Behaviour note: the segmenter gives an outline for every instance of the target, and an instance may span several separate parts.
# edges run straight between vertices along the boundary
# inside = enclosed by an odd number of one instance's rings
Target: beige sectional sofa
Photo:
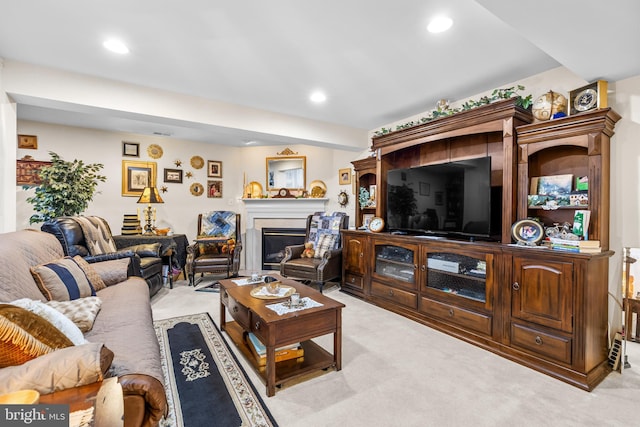
[[[122,280],[97,291],[93,300],[99,300],[100,306],[91,328],[84,333],[85,344],[67,346],[37,357],[24,363],[0,368],[0,394],[24,388],[34,388],[44,394],[101,380],[105,377],[116,376],[123,387],[125,415],[125,426],[157,426],[167,409],[159,349],[153,326],[148,285],[141,277],[127,276],[128,267],[125,261],[124,272],[119,273],[113,268],[101,270],[111,282],[120,274]],[[64,258],[62,247],[52,234],[34,230],[22,230],[16,232],[0,234],[0,304],[5,307],[13,301],[27,298],[34,301],[49,302],[31,273],[31,267],[53,262]]]

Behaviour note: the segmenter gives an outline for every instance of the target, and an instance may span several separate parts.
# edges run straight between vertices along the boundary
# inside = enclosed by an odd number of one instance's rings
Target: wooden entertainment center
[[[353,295],[583,389],[591,391],[610,371],[607,361],[608,281],[609,258],[614,254],[608,249],[610,140],[620,116],[611,109],[600,109],[550,121],[533,123],[531,112],[517,106],[515,99],[509,99],[373,138],[375,157],[353,161],[358,186],[377,185],[378,192],[375,215],[386,218],[387,172],[392,170],[487,156],[491,156],[491,184],[501,196],[502,222],[498,242],[458,240],[355,230],[344,230],[342,291]],[[531,177],[559,175],[589,176],[588,205],[579,208],[591,210],[589,239],[601,240],[602,252],[594,254],[563,252],[537,247],[512,245],[511,225],[518,220],[534,216],[547,226],[573,220],[576,206],[549,210],[529,208],[527,199]],[[356,225],[362,225],[362,212],[356,207]]]

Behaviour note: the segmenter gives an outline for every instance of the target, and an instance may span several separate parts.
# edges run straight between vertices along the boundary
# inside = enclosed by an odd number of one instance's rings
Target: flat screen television
[[[493,240],[499,239],[501,215],[501,187],[491,187],[491,157],[483,157],[440,164],[389,170],[387,176],[387,215],[386,222],[388,230],[400,234],[426,235]]]

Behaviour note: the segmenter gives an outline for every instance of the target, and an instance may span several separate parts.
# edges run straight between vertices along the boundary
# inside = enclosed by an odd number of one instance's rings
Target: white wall
[[[4,61],[0,57],[0,170],[0,199],[2,202],[2,208],[0,211],[0,233],[7,232],[15,230],[16,214],[16,201],[14,195],[15,180],[16,174],[15,149],[17,140],[16,123],[16,105],[12,103],[6,95],[3,89],[4,75]]]
[[[238,148],[220,145],[158,137],[96,130],[19,120],[17,132],[21,134],[38,135],[38,150],[15,149],[15,138],[11,146],[19,159],[28,154],[37,160],[50,160],[49,151],[54,151],[66,160],[80,159],[87,163],[103,163],[105,168],[100,172],[107,177],[107,182],[98,184],[98,193],[84,214],[102,216],[108,221],[114,233],[119,234],[123,214],[135,213],[139,207],[142,212],[144,205],[137,204],[137,197],[122,197],[122,160],[157,162],[157,187],[166,186],[169,190],[161,195],[165,203],[156,205],[158,226],[170,225],[176,233],[184,233],[191,239],[195,238],[197,227],[196,222],[198,213],[214,210],[232,210],[244,214],[244,205],[241,200],[243,187],[243,180],[246,174],[246,182],[259,181],[266,190],[266,157],[275,156],[288,146],[250,147]],[[307,183],[317,179],[324,181],[328,187],[327,195],[330,199],[327,211],[346,210],[352,218],[354,207],[353,201],[346,209],[341,209],[335,200],[339,191],[338,178],[338,169],[352,166],[348,163],[356,155],[352,152],[304,145],[296,145],[287,147],[307,157]],[[190,191],[191,184],[198,182],[206,186],[208,178],[206,165],[201,169],[194,169],[190,164],[190,157],[197,155],[206,160],[222,161],[223,198],[206,198],[206,193],[198,197],[193,196]],[[17,228],[39,228],[40,224],[29,225],[29,218],[33,213],[32,205],[26,202],[26,198],[33,194],[33,189],[26,190],[14,184],[16,204]],[[183,184],[163,182],[165,168],[175,168],[175,160],[181,160],[183,172]],[[140,158],[122,157],[122,141],[140,142]],[[158,144],[163,150],[163,156],[155,161],[146,152],[150,144]],[[193,178],[186,178],[186,172],[192,172]]]

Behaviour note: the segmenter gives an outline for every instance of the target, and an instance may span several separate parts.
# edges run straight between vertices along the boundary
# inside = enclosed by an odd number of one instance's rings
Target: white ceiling
[[[242,1],[202,0],[0,0],[0,57],[230,103],[364,129],[373,129],[433,108],[439,98],[459,100],[562,65],[589,82],[598,79],[614,81],[640,74],[640,0],[543,0],[531,1],[495,0],[326,0],[306,3],[298,0]],[[97,108],[81,110],[35,98],[22,99],[17,95],[18,118],[146,134],[159,132],[186,139],[213,141],[222,129],[211,126],[163,122],[161,118],[130,117]],[[455,22],[450,31],[436,36],[425,31],[429,19],[438,14],[448,14]],[[107,36],[117,36],[128,44],[132,53],[119,57],[101,48]],[[329,98],[324,105],[314,105],[307,98],[314,89],[323,89]],[[256,136],[226,129],[224,137],[227,141],[252,139]]]

